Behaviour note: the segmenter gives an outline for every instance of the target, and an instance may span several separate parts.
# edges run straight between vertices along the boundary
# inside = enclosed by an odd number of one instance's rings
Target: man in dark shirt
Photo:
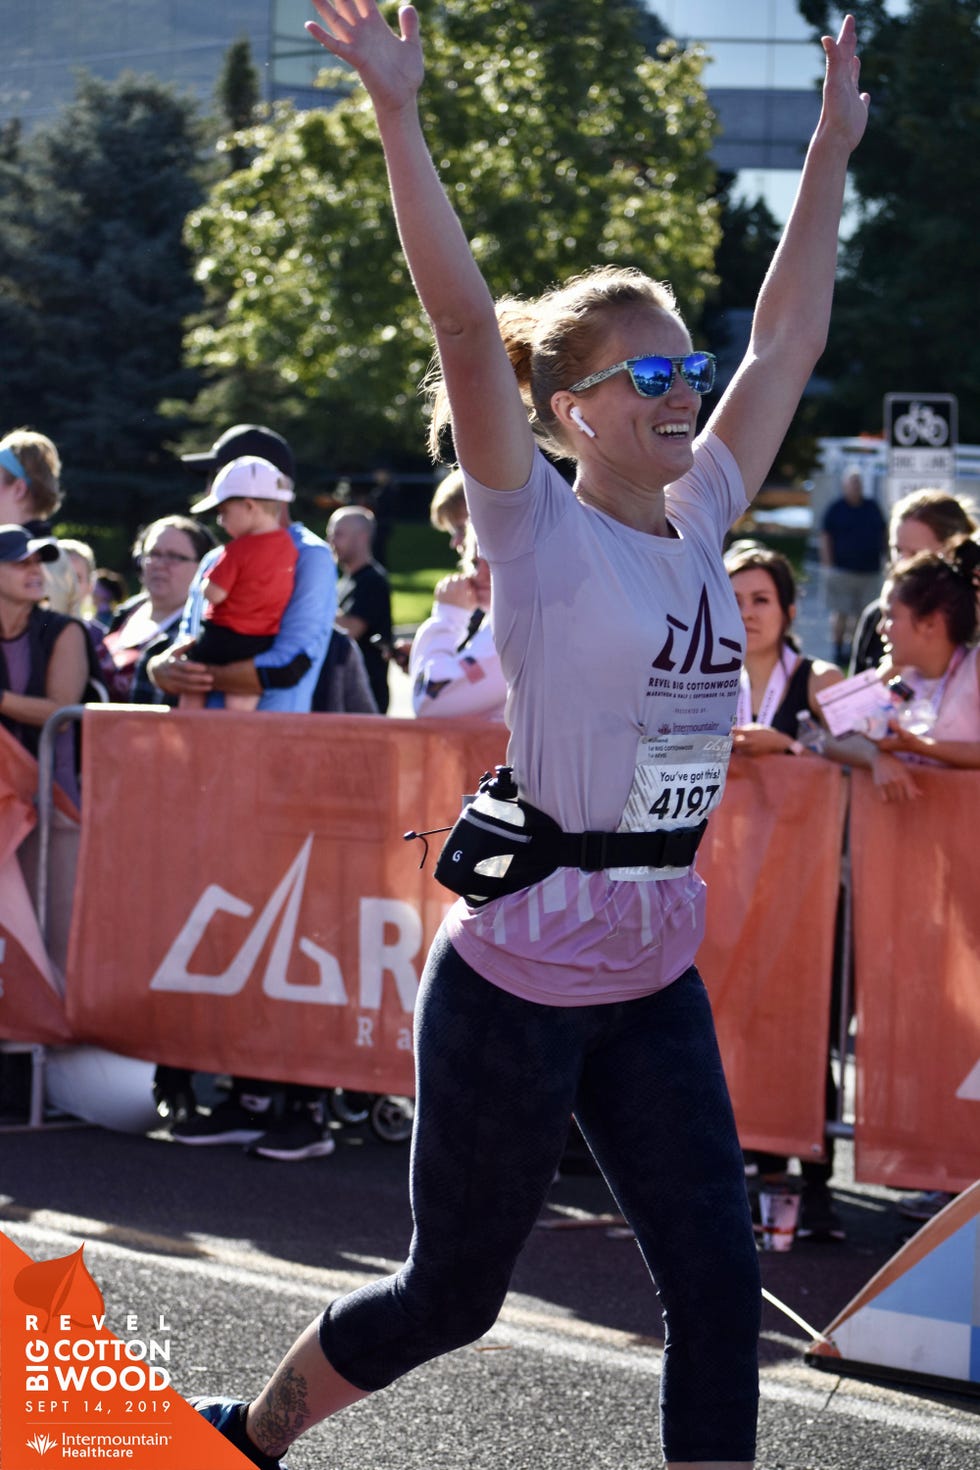
[[[337,624],[356,640],[363,655],[369,681],[380,713],[386,713],[389,701],[388,662],[393,638],[389,582],[385,570],[372,556],[375,521],[373,513],[365,507],[351,506],[336,510],[328,522],[327,537],[339,567]]]
[[[882,557],[886,534],[885,520],[875,500],[865,498],[860,474],[852,470],[845,476],[842,495],[828,506],[822,522],[820,550],[822,564],[826,570],[826,599],[830,613],[835,662],[841,663],[846,658],[855,626],[865,606],[876,596],[880,586]]]

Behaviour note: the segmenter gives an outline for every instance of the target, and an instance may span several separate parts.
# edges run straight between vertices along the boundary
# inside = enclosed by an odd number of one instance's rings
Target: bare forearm
[[[757,347],[782,330],[792,331],[798,348],[804,343],[814,363],[825,347],[833,297],[840,220],[850,146],[836,134],[818,128],[810,144],[794,205],[759,295],[753,325],[753,342]]]
[[[872,769],[878,752],[877,746],[863,735],[853,733],[848,735],[837,737],[828,736],[824,741],[823,753],[825,757],[839,764]]]
[[[202,593],[209,603],[216,606],[222,602],[227,598],[228,594],[226,590],[210,578],[207,578],[202,585]]]
[[[16,723],[39,727],[43,726],[47,719],[66,703],[76,701],[58,701],[47,697],[22,695],[5,690],[0,697],[0,714]]]
[[[255,665],[251,660],[242,660],[224,665],[207,665],[208,671],[213,679],[212,688],[225,694],[255,695],[262,696],[263,688],[258,676]]]
[[[980,741],[938,739],[928,736],[917,736],[903,732],[895,736],[886,738],[882,743],[884,748],[891,751],[905,751],[953,768],[967,770],[980,768]]]
[[[961,769],[980,769],[980,741],[931,741],[927,739],[922,742],[927,748],[925,753],[949,766]]]
[[[436,335],[454,336],[494,318],[493,300],[474,260],[463,229],[440,180],[423,135],[417,107],[414,102],[395,112],[379,113],[377,120],[385,155],[392,198],[399,235],[419,298]]]

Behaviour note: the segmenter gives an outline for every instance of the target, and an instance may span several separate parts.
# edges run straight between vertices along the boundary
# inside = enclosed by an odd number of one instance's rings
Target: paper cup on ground
[[[761,1183],[759,1193],[760,1216],[762,1225],[763,1250],[783,1252],[791,1250],[798,1221],[800,1206],[800,1188],[792,1183],[774,1181]]]

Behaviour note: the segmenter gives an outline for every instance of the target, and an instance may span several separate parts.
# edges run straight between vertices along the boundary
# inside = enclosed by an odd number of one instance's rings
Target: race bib
[[[716,734],[672,734],[640,739],[633,779],[618,831],[633,833],[667,831],[696,826],[716,809],[722,798],[732,744],[731,736]],[[609,869],[609,877],[616,880],[658,881],[684,874],[688,868],[629,867]]]

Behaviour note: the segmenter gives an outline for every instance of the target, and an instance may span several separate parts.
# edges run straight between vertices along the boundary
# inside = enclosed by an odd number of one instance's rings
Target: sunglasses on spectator
[[[650,355],[628,359],[593,374],[572,385],[568,391],[581,392],[623,371],[627,371],[634,387],[642,397],[653,398],[662,396],[669,391],[676,371],[694,391],[702,395],[710,392],[714,384],[716,360],[712,353],[694,352],[680,357]]]
[[[168,565],[173,565],[183,563],[197,563],[199,558],[188,555],[165,551],[150,550],[141,554],[139,561],[143,563],[157,562]]]

